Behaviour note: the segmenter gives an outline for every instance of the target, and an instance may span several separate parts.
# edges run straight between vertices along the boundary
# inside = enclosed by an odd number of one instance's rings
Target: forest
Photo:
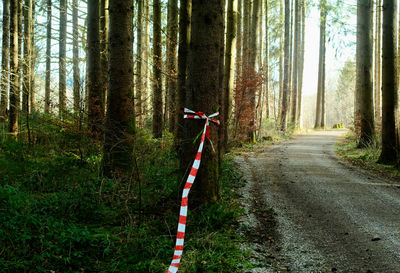
[[[254,254],[243,245],[255,240],[250,234],[255,232],[243,225],[244,203],[243,192],[248,182],[243,168],[269,147],[290,143],[300,135],[329,134],[320,141],[328,141],[333,133],[347,134],[343,143],[332,142],[338,155],[351,164],[387,175],[396,182],[381,182],[393,188],[399,187],[400,152],[398,96],[399,87],[400,17],[397,1],[392,0],[108,0],[3,0],[0,9],[1,35],[0,124],[0,272],[172,272],[240,272],[249,272],[258,266]],[[266,204],[256,217],[275,224],[274,204]],[[278,267],[277,272],[291,271],[271,255],[263,263]],[[271,176],[266,162],[261,168],[260,180]],[[274,232],[261,240],[276,243]],[[292,271],[298,272],[332,272],[317,267],[320,271]],[[397,272],[384,270],[376,265],[377,272]],[[273,229],[257,231],[267,234]]]

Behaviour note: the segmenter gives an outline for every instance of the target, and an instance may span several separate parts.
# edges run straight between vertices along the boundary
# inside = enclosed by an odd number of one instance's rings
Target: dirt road
[[[340,162],[335,155],[333,147],[344,131],[322,131],[303,136],[299,136],[288,142],[272,146],[263,150],[236,157],[246,182],[241,190],[243,203],[246,212],[243,216],[241,230],[248,235],[251,242],[248,246],[253,253],[252,258],[259,263],[259,267],[247,272],[367,272],[400,273],[400,182],[377,177],[365,171]]]

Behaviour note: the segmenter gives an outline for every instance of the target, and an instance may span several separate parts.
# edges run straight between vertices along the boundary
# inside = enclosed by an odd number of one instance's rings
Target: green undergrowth
[[[345,137],[338,142],[335,147],[335,150],[338,156],[347,161],[351,162],[352,164],[360,166],[366,169],[380,173],[382,175],[389,177],[400,177],[400,173],[396,166],[392,165],[388,165],[382,164],[377,163],[381,152],[380,147],[379,140],[377,140],[372,144],[365,148],[358,148],[358,140],[354,132],[350,132],[345,135]]]
[[[180,200],[178,164],[172,144],[172,137],[168,135],[160,140],[154,140],[146,131],[139,131],[135,147],[135,151],[141,182],[99,178],[100,151],[101,145],[88,139],[73,122],[60,124],[49,117],[37,116],[31,120],[30,142],[26,132],[22,133],[18,142],[6,133],[6,124],[0,122],[0,272],[165,272],[173,255],[178,218],[178,212]],[[237,247],[243,239],[235,232],[240,212],[234,188],[240,179],[231,158],[226,158],[221,167],[221,201],[217,204],[209,205],[189,210],[185,247],[180,272],[238,272],[238,263],[245,266],[248,255]]]

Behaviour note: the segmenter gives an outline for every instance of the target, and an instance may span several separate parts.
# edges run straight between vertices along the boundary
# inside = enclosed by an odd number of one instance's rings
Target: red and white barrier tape
[[[186,222],[188,207],[188,195],[196,177],[200,164],[205,138],[207,138],[212,143],[210,139],[209,132],[209,123],[210,121],[218,125],[220,124],[219,120],[211,119],[220,114],[218,112],[207,116],[202,112],[195,112],[189,109],[184,108],[184,118],[189,119],[204,119],[206,120],[203,131],[201,137],[200,144],[193,164],[189,175],[186,182],[182,195],[181,205],[178,226],[177,236],[175,248],[173,258],[170,265],[167,273],[176,273],[179,267],[183,251],[185,232],[186,226]]]

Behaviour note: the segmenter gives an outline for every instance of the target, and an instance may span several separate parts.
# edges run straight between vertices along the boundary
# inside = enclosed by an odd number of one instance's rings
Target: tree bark
[[[3,27],[2,48],[2,62],[1,67],[2,67],[0,84],[1,84],[0,90],[1,94],[0,107],[0,119],[5,119],[7,110],[8,99],[9,83],[9,69],[10,47],[10,0],[3,0],[3,24],[2,29]]]
[[[18,132],[19,98],[20,96],[19,88],[20,86],[19,82],[18,63],[18,39],[19,37],[18,32],[18,27],[19,1],[11,1],[10,6],[10,80],[9,113],[8,128],[10,133],[17,134]]]
[[[392,0],[383,0],[383,14],[382,43],[382,55],[383,59],[382,64],[383,64],[382,71],[382,150],[380,155],[379,162],[387,164],[395,162],[397,158],[396,143],[396,134],[395,113],[397,112],[398,100],[396,83],[397,83],[396,41],[395,38],[397,33],[396,28],[396,14],[397,8],[396,1]]]
[[[38,55],[37,54],[35,42],[35,32],[36,20],[35,22],[36,14],[36,0],[32,0],[32,13],[31,34],[31,47],[32,45],[31,54],[31,66],[30,71],[31,69],[30,80],[30,111],[33,112],[36,110],[36,93],[35,68]]]
[[[109,29],[109,0],[101,0],[100,13],[100,48],[101,56],[100,54],[101,70],[101,81],[100,86],[101,90],[101,94],[103,101],[101,106],[101,110],[104,114],[107,101],[107,97],[108,81],[107,82],[108,74],[108,61],[109,63],[108,55],[108,51]]]
[[[152,85],[153,93],[153,137],[158,138],[162,138],[163,124],[163,112],[162,85],[162,74],[161,76],[162,68],[162,52],[161,29],[161,0],[153,0],[153,87]]]
[[[373,93],[373,79],[372,74],[373,58],[372,54],[373,48],[373,1],[358,0],[357,11],[357,45],[356,58],[357,62],[356,67],[356,88],[360,95],[359,100],[360,98],[360,135],[358,147],[368,147],[374,140],[374,128]]]
[[[101,84],[102,82],[102,76],[100,53],[100,41],[99,24],[100,18],[99,14],[100,2],[99,0],[88,0],[88,72],[88,90],[89,94],[88,122],[89,129],[95,138],[99,138],[101,135],[104,117],[103,105],[103,92]]]
[[[32,0],[25,0],[23,11],[24,23],[24,32],[23,43],[24,47],[23,54],[24,58],[22,63],[23,67],[23,76],[22,95],[23,93],[22,100],[22,112],[26,113],[30,113],[29,100],[31,89],[31,76],[32,46],[31,32],[32,28]]]
[[[242,35],[243,37],[242,23],[243,15],[242,17],[243,5],[243,1],[241,0],[237,0],[237,11],[238,9],[237,18],[236,32],[237,30],[236,37],[236,70],[235,68],[236,79],[242,72]]]
[[[51,54],[52,22],[52,0],[47,0],[47,24],[46,45],[46,66],[45,87],[45,102],[44,109],[47,115],[50,111],[50,97],[51,91],[50,87],[51,79]]]
[[[291,122],[296,129],[297,127],[297,111],[298,111],[297,107],[298,91],[299,69],[299,61],[301,53],[300,52],[300,13],[299,0],[295,0],[295,16],[294,21],[295,27],[294,33],[293,56],[293,68],[292,91],[292,105],[291,118]]]
[[[325,60],[326,38],[326,0],[322,0],[320,6],[320,35],[319,58],[318,82],[316,113],[315,125],[314,128],[323,128],[325,124],[324,120],[325,118]]]
[[[143,119],[142,104],[143,96],[142,92],[143,88],[143,73],[142,69],[143,65],[143,24],[145,19],[143,14],[144,8],[144,0],[137,0],[138,11],[137,24],[137,47],[136,70],[136,112],[138,124],[139,128],[143,126]]]
[[[290,28],[290,0],[285,0],[285,22],[284,26],[285,26],[284,49],[284,75],[283,84],[282,97],[281,116],[281,120],[280,128],[283,133],[287,132],[286,131],[286,122],[288,109],[289,83],[289,77],[290,79],[289,70],[289,66],[290,54],[289,50],[290,44],[289,38],[290,38],[289,34]]]
[[[168,13],[167,36],[167,65],[166,63],[167,71],[167,78],[166,85],[168,117],[169,131],[174,133],[175,129],[175,107],[177,83],[177,54],[178,16],[178,0],[168,0]]]
[[[66,42],[67,36],[67,0],[60,0],[60,23],[59,46],[59,114],[62,118],[66,110],[66,48],[67,40]]]
[[[134,106],[133,89],[133,5],[132,1],[118,0],[112,0],[109,4],[110,25],[109,40],[109,69],[108,88],[107,111],[105,127],[105,134],[103,148],[103,159],[102,166],[103,174],[108,177],[126,175],[132,167],[132,153],[131,138],[134,133],[135,119],[133,113]]]
[[[270,111],[269,90],[269,4],[267,0],[265,2],[265,58],[264,62],[265,78],[265,94],[266,114],[266,118],[269,119],[270,117]]]
[[[302,99],[303,80],[304,68],[304,62],[305,54],[304,56],[305,48],[305,16],[306,12],[305,1],[301,0],[301,39],[300,54],[299,75],[298,82],[299,80],[298,89],[298,95],[297,116],[297,124],[298,124],[300,128],[302,125],[301,121]]]
[[[381,59],[382,49],[382,16],[381,18],[382,12],[382,0],[376,0],[376,21],[375,30],[376,35],[375,54],[375,71],[374,69],[375,75],[375,124],[380,126],[381,122],[381,79],[382,63]]]
[[[188,63],[188,84],[186,94],[186,105],[190,108],[197,111],[202,111],[207,114],[215,112],[218,107],[219,78],[220,60],[221,37],[223,25],[223,8],[220,0],[211,0],[205,1],[197,0],[193,0],[192,34],[191,47],[191,52]],[[197,180],[193,187],[194,195],[192,199],[199,203],[215,203],[219,197],[219,186],[218,182],[219,168],[219,140],[219,130],[211,125],[210,132],[210,136],[214,146],[215,152],[212,151],[210,144],[206,142],[204,148],[201,166],[197,174]],[[192,120],[188,120],[185,124],[185,139],[194,139],[204,126],[204,122],[196,122]],[[197,147],[190,141],[185,143],[184,151],[186,155],[181,163],[184,167],[191,161]]]
[[[80,111],[81,106],[80,105],[81,98],[80,97],[80,80],[79,57],[79,43],[78,18],[79,14],[78,13],[78,0],[73,0],[73,55],[73,91],[74,111],[77,115]]]
[[[238,18],[237,5],[237,0],[228,0],[227,21],[226,47],[225,54],[225,64],[224,68],[225,72],[224,83],[224,90],[223,97],[224,95],[223,122],[223,149],[225,150],[227,147],[228,141],[229,121],[231,116],[232,108],[232,95],[234,83],[234,71],[236,63],[235,60],[236,54],[237,16]]]

